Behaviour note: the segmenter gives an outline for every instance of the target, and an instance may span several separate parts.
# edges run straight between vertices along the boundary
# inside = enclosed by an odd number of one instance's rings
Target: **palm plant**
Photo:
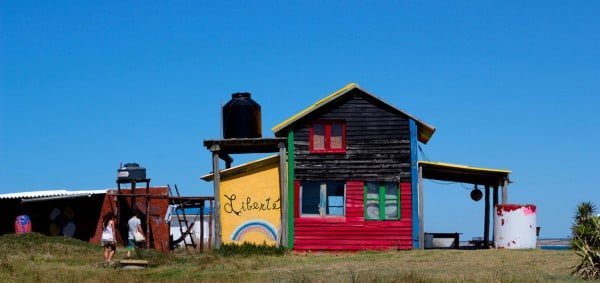
[[[584,202],[578,205],[575,217],[575,221],[572,227],[572,235],[571,246],[580,258],[578,264],[573,267],[572,274],[576,275],[584,279],[600,279],[600,217],[596,216],[596,208],[594,204],[590,202]]]

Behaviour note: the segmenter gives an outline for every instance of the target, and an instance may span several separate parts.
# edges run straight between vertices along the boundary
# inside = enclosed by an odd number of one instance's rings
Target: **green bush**
[[[579,257],[579,262],[573,267],[572,274],[576,275],[584,279],[589,279],[593,280],[600,279],[600,218],[596,214],[596,208],[594,204],[590,202],[584,202],[577,206],[574,225],[572,227],[572,237],[571,246]]]
[[[245,242],[242,244],[222,244],[221,246],[217,251],[218,254],[222,256],[239,256],[262,255],[283,255],[287,252],[287,248],[269,245],[265,244],[267,243],[259,244]]]

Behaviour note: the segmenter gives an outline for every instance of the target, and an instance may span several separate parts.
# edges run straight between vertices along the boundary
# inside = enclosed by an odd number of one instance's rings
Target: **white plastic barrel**
[[[495,248],[517,249],[531,249],[536,248],[537,235],[536,234],[536,205],[528,204],[523,205],[519,204],[499,204],[495,206],[494,221],[494,232]]]

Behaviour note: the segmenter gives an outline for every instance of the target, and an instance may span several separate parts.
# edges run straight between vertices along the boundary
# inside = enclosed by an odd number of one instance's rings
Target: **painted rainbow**
[[[245,235],[251,232],[258,232],[266,235],[270,240],[277,241],[277,237],[278,238],[276,229],[269,223],[264,221],[256,220],[252,220],[244,223],[237,227],[232,234],[231,239],[235,241],[243,241]]]

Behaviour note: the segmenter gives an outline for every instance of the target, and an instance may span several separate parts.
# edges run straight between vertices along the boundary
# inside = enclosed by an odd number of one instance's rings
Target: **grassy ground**
[[[199,254],[181,252],[162,254],[151,251],[141,251],[142,258],[150,261],[151,267],[143,270],[122,270],[116,267],[102,267],[102,251],[99,246],[60,237],[46,237],[38,234],[0,236],[0,282],[134,282],[151,281],[266,282],[450,282],[455,281],[488,282],[575,281],[568,273],[577,259],[572,251],[519,250],[484,250],[472,251],[450,250],[400,251],[381,252],[288,254],[281,256],[223,256],[212,252]],[[125,250],[119,249],[115,259],[124,259]]]

